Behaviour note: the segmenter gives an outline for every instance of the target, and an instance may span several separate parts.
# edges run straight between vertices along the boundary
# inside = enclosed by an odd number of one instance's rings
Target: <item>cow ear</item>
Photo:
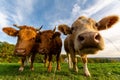
[[[98,25],[96,25],[98,30],[104,30],[112,27],[119,19],[119,17],[117,16],[110,16],[106,17],[100,20],[97,24]]]
[[[71,29],[68,25],[62,24],[58,26],[58,30],[62,32],[64,35],[71,34]]]
[[[59,32],[55,32],[53,36],[52,37],[53,39],[57,37],[60,37],[61,33]]]
[[[7,35],[11,36],[15,36],[13,37],[17,36],[18,30],[15,29],[10,27],[6,27],[2,29],[4,33],[5,32]]]

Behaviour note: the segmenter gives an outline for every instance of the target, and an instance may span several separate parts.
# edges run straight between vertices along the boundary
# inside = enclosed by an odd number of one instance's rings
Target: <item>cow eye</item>
[[[31,38],[30,40],[35,40],[35,38]]]
[[[33,41],[35,38],[32,38]]]
[[[49,38],[49,41],[53,40],[52,39],[52,38],[53,37]]]
[[[52,40],[52,38],[49,38],[49,40]]]

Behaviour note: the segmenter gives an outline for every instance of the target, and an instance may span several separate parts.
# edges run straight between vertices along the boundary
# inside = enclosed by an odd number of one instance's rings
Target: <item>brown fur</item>
[[[7,27],[3,28],[3,31],[7,34],[11,36],[15,36],[16,38],[18,31],[17,30],[11,27]]]
[[[37,36],[37,30],[30,26],[24,25],[23,26],[19,26],[19,30],[17,30],[11,27],[7,27],[3,28],[3,31],[10,36],[12,36],[16,37],[14,36],[18,37],[14,52],[15,55],[23,57],[22,58],[21,67],[18,69],[21,71],[23,71],[24,67],[24,62],[26,58],[26,56],[30,56],[30,53],[32,49],[34,44],[35,44],[36,34]],[[31,70],[33,70],[33,63],[35,55],[36,54],[32,54],[31,63]]]
[[[46,30],[42,32],[39,32],[36,39],[36,46],[35,46],[37,50],[40,54],[44,54],[45,56],[45,61],[47,61],[47,58],[49,62],[48,67],[48,72],[51,72],[52,68],[52,55],[56,55],[57,67],[58,70],[60,70],[60,56],[62,44],[62,40],[60,38],[60,33],[59,32],[55,32],[51,30]]]
[[[74,55],[79,54],[81,56],[84,63],[84,72],[86,76],[90,76],[89,70],[87,68],[87,55],[90,54],[94,54],[98,52],[99,50],[103,50],[104,48],[104,42],[102,37],[99,32],[100,30],[104,30],[112,27],[112,25],[114,25],[118,20],[119,19],[118,16],[109,16],[102,19],[98,22],[94,21],[93,19],[82,16],[80,17],[72,24],[71,28],[64,24],[58,26],[58,28],[63,34],[67,35],[67,36],[64,42],[64,43],[65,50],[69,56],[70,53],[72,59],[74,71],[75,70],[77,73],[78,69],[76,65],[77,63],[76,56]],[[71,65],[69,65],[69,68],[71,68]]]

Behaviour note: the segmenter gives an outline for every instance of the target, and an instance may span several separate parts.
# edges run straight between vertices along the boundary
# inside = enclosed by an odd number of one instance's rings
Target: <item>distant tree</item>
[[[13,57],[14,47],[16,47],[12,44],[10,44],[6,42],[0,42],[0,62],[14,62],[16,60],[14,59],[18,59],[14,56]]]

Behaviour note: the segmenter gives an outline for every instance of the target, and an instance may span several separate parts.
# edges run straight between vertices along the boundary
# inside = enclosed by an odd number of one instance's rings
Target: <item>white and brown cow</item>
[[[67,52],[69,63],[69,68],[72,68],[72,66],[70,62],[71,59],[69,58],[72,58],[73,68],[76,72],[78,72],[77,61],[76,55],[80,55],[84,64],[83,66],[84,70],[85,77],[86,76],[90,76],[90,73],[87,67],[87,55],[90,54],[94,54],[98,52],[99,50],[103,50],[104,48],[104,42],[102,37],[99,32],[99,31],[104,30],[105,30],[112,27],[114,23],[115,24],[119,19],[118,16],[114,15],[113,16],[109,16],[102,19],[98,22],[97,22],[94,20],[93,19],[82,16],[77,19],[72,25],[71,27],[68,26],[64,24],[59,25],[58,28],[64,35],[67,35],[66,40],[65,38],[64,43],[65,51]]]

